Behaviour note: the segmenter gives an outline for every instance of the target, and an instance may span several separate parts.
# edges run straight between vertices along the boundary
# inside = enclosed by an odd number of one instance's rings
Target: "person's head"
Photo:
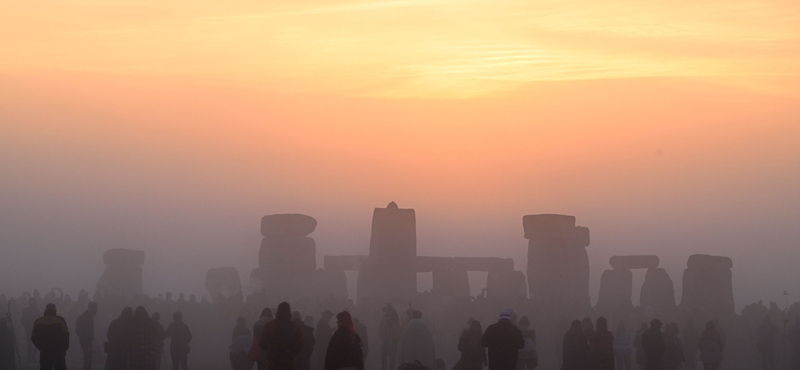
[[[173,318],[174,322],[182,322],[183,316],[182,312],[178,311],[177,311],[173,313]]]
[[[269,319],[271,319],[273,318],[273,314],[271,309],[267,307],[262,310],[260,317],[265,317]]]
[[[160,313],[158,312],[154,312],[151,317],[154,322],[156,323],[160,322]]]
[[[244,317],[238,317],[236,322],[237,324],[237,326],[244,326],[246,325],[246,321]]]
[[[278,320],[282,320],[287,321],[291,320],[291,308],[289,303],[287,302],[282,302],[278,305],[276,313],[276,319]]]
[[[135,310],[133,314],[133,320],[137,321],[138,322],[144,322],[149,321],[149,315],[145,308],[142,306],[138,306]]]
[[[706,325],[706,330],[713,331],[717,330],[716,329],[716,323],[712,320],[710,321],[708,321]]]
[[[662,322],[661,321],[657,319],[653,319],[650,323],[650,327],[659,331],[662,326]]]
[[[583,331],[582,322],[576,319],[572,321],[570,327],[570,332],[575,333],[582,333]]]
[[[98,310],[98,306],[96,302],[90,302],[87,307],[89,312],[93,315],[96,315]]]
[[[596,321],[596,327],[598,332],[604,332],[608,331],[607,319],[606,318],[601,316]]]
[[[44,313],[45,316],[54,316],[57,314],[56,305],[52,303],[48,303],[45,308]]]
[[[293,311],[292,314],[292,321],[296,321],[297,322],[302,323],[303,321],[302,317],[299,311]]]
[[[510,321],[512,320],[512,316],[510,311],[508,310],[501,310],[498,317],[498,321],[503,321],[505,320]]]
[[[519,321],[519,326],[522,327],[529,327],[530,325],[530,321],[527,316],[522,316]]]
[[[419,310],[414,310],[412,314],[412,318],[415,319],[422,319],[423,316],[421,311]]]
[[[352,334],[356,334],[356,329],[352,317],[348,311],[342,311],[336,315],[337,321],[337,328],[343,328],[347,330]]]

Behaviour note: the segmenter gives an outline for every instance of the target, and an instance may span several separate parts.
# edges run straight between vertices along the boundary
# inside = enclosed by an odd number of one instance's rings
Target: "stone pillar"
[[[416,294],[416,259],[417,255],[416,236],[416,222],[414,209],[401,209],[392,201],[386,208],[375,208],[373,216],[369,260],[359,272],[358,285],[358,301],[367,298],[374,301],[389,302],[399,299],[404,301]]]
[[[142,266],[144,263],[145,255],[144,251],[125,249],[110,249],[103,253],[103,260],[106,267],[96,286],[96,294],[112,294],[124,297],[130,297],[143,293],[142,278]]]
[[[640,306],[643,307],[651,306],[656,313],[675,307],[675,298],[673,281],[663,268],[649,268],[646,273],[644,282],[641,289],[640,298]]]
[[[259,254],[259,271],[262,276],[262,286],[268,294],[283,298],[298,297],[308,294],[312,288],[316,273],[316,259],[315,242],[313,238],[306,236],[314,231],[317,223],[313,217],[300,214],[277,214],[262,217],[261,232],[264,237]]]
[[[735,310],[732,285],[732,260],[727,257],[696,254],[689,257],[683,276],[683,287],[681,303],[681,308],[696,311],[723,314],[734,314]]]
[[[625,312],[632,308],[632,272],[628,269],[614,269],[610,270],[606,270],[602,273],[598,299],[596,307],[604,312]]]
[[[212,301],[218,300],[220,296],[227,298],[241,290],[241,282],[238,271],[232,267],[224,267],[220,268],[212,268],[208,270],[205,279],[205,286],[210,294]]]
[[[576,307],[589,308],[589,271],[588,254],[585,247],[589,245],[589,229],[584,227],[575,227],[575,216],[544,214],[540,215],[528,215],[523,217],[523,225],[526,239],[529,239],[528,256],[528,283],[531,299],[543,302],[553,302],[563,307]]]

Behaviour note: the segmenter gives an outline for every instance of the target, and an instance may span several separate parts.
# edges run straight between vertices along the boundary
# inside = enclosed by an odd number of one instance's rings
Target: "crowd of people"
[[[403,312],[390,303],[354,305],[349,299],[337,298],[296,300],[294,312],[287,301],[278,303],[276,309],[264,295],[220,297],[214,300],[167,296],[152,298],[144,295],[130,298],[97,295],[90,300],[87,291],[80,292],[77,301],[55,289],[42,297],[38,292],[8,299],[0,295],[0,304],[10,309],[0,321],[0,369],[14,369],[38,363],[41,369],[66,369],[68,364],[85,369],[134,370],[231,368],[235,370],[328,370],[373,368],[383,370],[527,370],[537,369],[602,370],[753,369],[800,369],[800,304],[781,310],[774,303],[767,307],[760,303],[747,306],[740,315],[707,320],[701,330],[682,312],[662,312],[671,320],[647,319],[653,310],[637,310],[618,316],[611,328],[605,315],[570,321],[541,305],[537,309],[520,301],[518,310],[529,314],[520,316],[513,310],[498,308],[499,303],[480,298],[444,305],[424,293]],[[311,315],[303,316],[297,308],[320,311],[318,319]],[[162,325],[160,311],[172,316],[172,321]],[[484,329],[478,318],[495,321]],[[636,332],[628,332],[631,321],[640,327]],[[321,307],[341,307],[339,314]],[[370,338],[376,351],[370,356]],[[783,328],[776,325],[776,320],[783,320]]]

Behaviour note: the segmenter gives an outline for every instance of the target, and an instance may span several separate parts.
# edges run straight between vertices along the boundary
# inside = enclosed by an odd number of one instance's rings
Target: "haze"
[[[151,296],[169,291],[207,295],[202,279],[208,267],[235,266],[244,280],[257,264],[260,218],[265,214],[299,212],[315,217],[318,267],[324,255],[367,253],[372,209],[396,201],[402,208],[416,208],[419,254],[436,256],[491,256],[515,258],[515,268],[525,272],[527,249],[520,220],[524,214],[553,213],[576,215],[579,224],[590,228],[591,294],[596,301],[600,275],[613,254],[657,254],[674,281],[679,300],[681,272],[690,253],[731,256],[737,308],[762,299],[781,302],[800,278],[797,262],[800,213],[800,3],[793,1],[618,2],[606,1],[297,1],[118,1],[8,1],[0,4],[0,290],[9,294],[57,286],[69,293],[94,286],[103,269],[102,252],[115,247],[145,250],[144,288]]]

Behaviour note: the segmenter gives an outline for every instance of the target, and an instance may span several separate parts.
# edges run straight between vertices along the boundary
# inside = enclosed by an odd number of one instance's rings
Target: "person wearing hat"
[[[43,316],[35,320],[32,333],[31,340],[36,347],[40,352],[40,368],[43,370],[66,370],[66,365],[65,361],[66,353],[69,347],[69,334],[66,322],[63,317],[56,315],[56,306],[51,303],[46,305]]]
[[[511,311],[507,310],[500,311],[498,322],[489,326],[483,334],[481,341],[482,346],[488,348],[488,370],[516,370],[519,351],[525,347],[525,341],[521,331],[512,321],[513,317]]]
[[[641,344],[645,357],[645,368],[648,370],[662,370],[664,361],[663,360],[666,349],[666,346],[662,331],[661,333],[662,322],[657,319],[653,319],[651,322],[650,328],[643,333],[642,337]]]

